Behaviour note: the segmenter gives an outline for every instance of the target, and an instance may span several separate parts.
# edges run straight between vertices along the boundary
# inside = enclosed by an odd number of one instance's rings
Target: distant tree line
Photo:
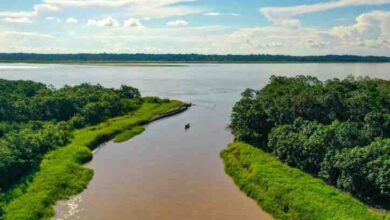
[[[372,56],[337,55],[315,56],[299,56],[277,55],[257,54],[259,55],[214,55],[192,54],[144,54],[140,53],[136,54],[111,54],[107,53],[95,54],[44,54],[22,53],[0,53],[0,61],[3,62],[60,62],[224,62],[228,63],[233,62],[241,63],[250,62],[390,62],[390,57]]]
[[[390,200],[390,81],[378,79],[348,77],[344,80],[334,79],[322,82],[316,78],[308,76],[299,76],[291,78],[273,76],[267,86],[261,90],[257,91],[249,89],[242,93],[242,99],[234,105],[232,116],[232,130],[237,138],[256,145],[273,154],[288,165],[298,168],[323,179],[328,183],[353,195],[370,204],[389,208]]]
[[[29,81],[10,81],[0,79],[0,190],[8,187],[15,181],[37,167],[43,155],[47,152],[56,147],[66,145],[72,136],[73,129],[95,124],[111,117],[120,115],[138,109],[142,102],[139,91],[137,89],[127,86],[123,86],[119,89],[108,89],[98,85],[82,84],[74,87],[68,86],[58,89],[46,86],[40,83]]]

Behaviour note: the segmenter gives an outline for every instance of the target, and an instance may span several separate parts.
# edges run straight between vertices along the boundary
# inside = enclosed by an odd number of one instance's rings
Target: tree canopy
[[[243,92],[241,100],[234,105],[232,116],[232,131],[237,138],[256,145],[276,155],[279,159],[292,167],[296,167],[320,178],[370,204],[380,206],[389,206],[390,200],[390,81],[378,79],[348,77],[344,80],[334,79],[323,82],[312,76],[282,77],[272,76],[269,84],[259,91],[249,89]]]
[[[228,54],[230,55],[202,54],[144,54],[140,53],[136,54],[111,54],[107,53],[95,54],[90,54],[86,53],[82,54],[44,54],[22,53],[0,53],[0,61],[7,62],[54,62],[52,63],[61,62],[236,62],[240,63],[251,62],[390,62],[390,57],[372,56],[337,55],[315,56],[299,56],[277,55],[262,54],[240,55]]]
[[[114,89],[104,88],[100,85],[83,84],[76,86],[68,86],[58,89],[38,83],[30,81],[10,81],[0,79],[0,190],[7,187],[16,180],[35,168],[36,168],[43,155],[50,150],[58,146],[63,146],[68,143],[72,135],[72,129],[82,127],[100,122],[111,117],[117,116],[138,109],[142,102],[139,91],[137,89],[127,86],[123,86],[119,89]]]

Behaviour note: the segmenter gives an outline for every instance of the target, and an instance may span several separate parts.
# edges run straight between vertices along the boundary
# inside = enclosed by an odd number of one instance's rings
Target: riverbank
[[[161,101],[159,102],[147,102],[143,103],[140,109],[135,112],[122,116],[110,119],[97,125],[88,127],[74,131],[72,142],[66,146],[58,148],[48,153],[41,162],[39,169],[28,182],[23,184],[24,186],[17,187],[7,194],[12,197],[9,203],[4,206],[4,214],[1,219],[8,220],[13,219],[17,220],[28,219],[48,219],[54,215],[54,210],[52,206],[59,200],[66,199],[73,195],[77,194],[87,187],[88,183],[93,178],[93,170],[82,165],[92,159],[92,150],[101,144],[113,138],[126,134],[124,139],[128,139],[144,130],[139,130],[139,127],[148,123],[158,116],[179,109],[188,105],[178,101]],[[134,131],[135,128],[136,132],[131,132],[132,135],[128,135],[129,131]]]
[[[170,62],[184,62],[192,63],[190,62],[207,63],[211,62],[224,63],[246,63],[269,62],[390,62],[390,57],[380,56],[367,56],[345,55],[334,55],[312,56],[271,55],[269,54],[252,54],[248,55],[230,54],[223,55],[213,54],[137,54],[112,54],[108,53],[96,54],[87,53],[77,54],[46,54],[24,53],[0,53],[0,61],[7,62]]]
[[[358,63],[367,64],[385,64],[390,63],[390,61],[126,61],[122,62],[108,61],[84,61],[86,62],[78,61],[38,61],[22,60],[8,61],[4,60],[0,60],[0,63],[5,64],[35,64],[60,65],[64,65],[95,66],[108,66],[139,67],[188,67],[189,65],[200,64],[360,64]]]
[[[322,181],[307,174],[297,169],[289,167],[281,162],[276,158],[258,148],[242,142],[236,142],[229,145],[228,148],[221,152],[221,156],[224,162],[226,173],[231,176],[238,187],[254,200],[265,210],[278,219],[352,219],[356,220],[361,219],[390,219],[389,213],[380,213],[369,208],[351,196],[326,184]]]

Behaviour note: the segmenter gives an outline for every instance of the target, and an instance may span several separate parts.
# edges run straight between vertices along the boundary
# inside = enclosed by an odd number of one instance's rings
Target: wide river
[[[291,76],[301,74],[309,74],[323,80],[337,77],[342,79],[348,75],[367,76],[390,79],[390,64],[197,64],[180,67],[151,67],[80,65],[56,65],[0,64],[0,78],[16,80],[21,79],[33,80],[60,87],[66,84],[73,85],[87,82],[108,87],[118,87],[123,84],[138,87],[144,96],[156,96],[186,101],[196,104],[186,112],[148,125],[145,132],[129,141],[119,144],[108,142],[95,151],[93,160],[87,165],[95,170],[95,175],[86,190],[68,201],[59,202],[56,208],[57,214],[55,219],[78,219],[111,220],[122,219],[145,220],[174,220],[178,219],[195,220],[233,220],[242,219],[248,220],[273,219],[269,215],[258,207],[256,203],[240,192],[229,177],[225,175],[219,153],[233,138],[227,128],[232,107],[239,98],[242,91],[247,88],[261,89],[272,75],[280,75]],[[185,132],[184,127],[185,123],[191,123],[191,128]]]

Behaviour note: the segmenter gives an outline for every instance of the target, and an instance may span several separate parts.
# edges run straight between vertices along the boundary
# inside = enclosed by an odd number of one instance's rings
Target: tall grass
[[[348,194],[341,191],[326,184],[319,179],[313,177],[297,169],[289,167],[281,162],[273,156],[251,145],[241,142],[229,144],[228,148],[220,152],[225,165],[225,170],[234,180],[241,190],[256,201],[265,210],[278,219],[327,219],[358,220],[363,219],[367,220],[386,219],[390,219],[389,213],[381,213],[371,210]]]
[[[145,129],[144,127],[140,126],[136,126],[136,127],[126,130],[115,136],[114,141],[115,143],[119,143],[124,142],[143,132]]]
[[[92,159],[92,149],[100,144],[117,136],[117,140],[122,141],[129,139],[143,130],[139,126],[148,122],[159,115],[183,106],[183,103],[176,101],[165,101],[163,102],[145,102],[140,109],[127,115],[110,119],[95,126],[88,127],[74,131],[74,137],[69,145],[55,149],[47,154],[42,161],[38,170],[30,179],[8,193],[11,197],[9,203],[5,204],[3,209],[4,213],[1,219],[8,220],[25,220],[48,219],[54,215],[54,211],[53,206],[58,200],[65,199],[80,192],[87,187],[88,183],[93,176],[93,171],[82,164]]]

